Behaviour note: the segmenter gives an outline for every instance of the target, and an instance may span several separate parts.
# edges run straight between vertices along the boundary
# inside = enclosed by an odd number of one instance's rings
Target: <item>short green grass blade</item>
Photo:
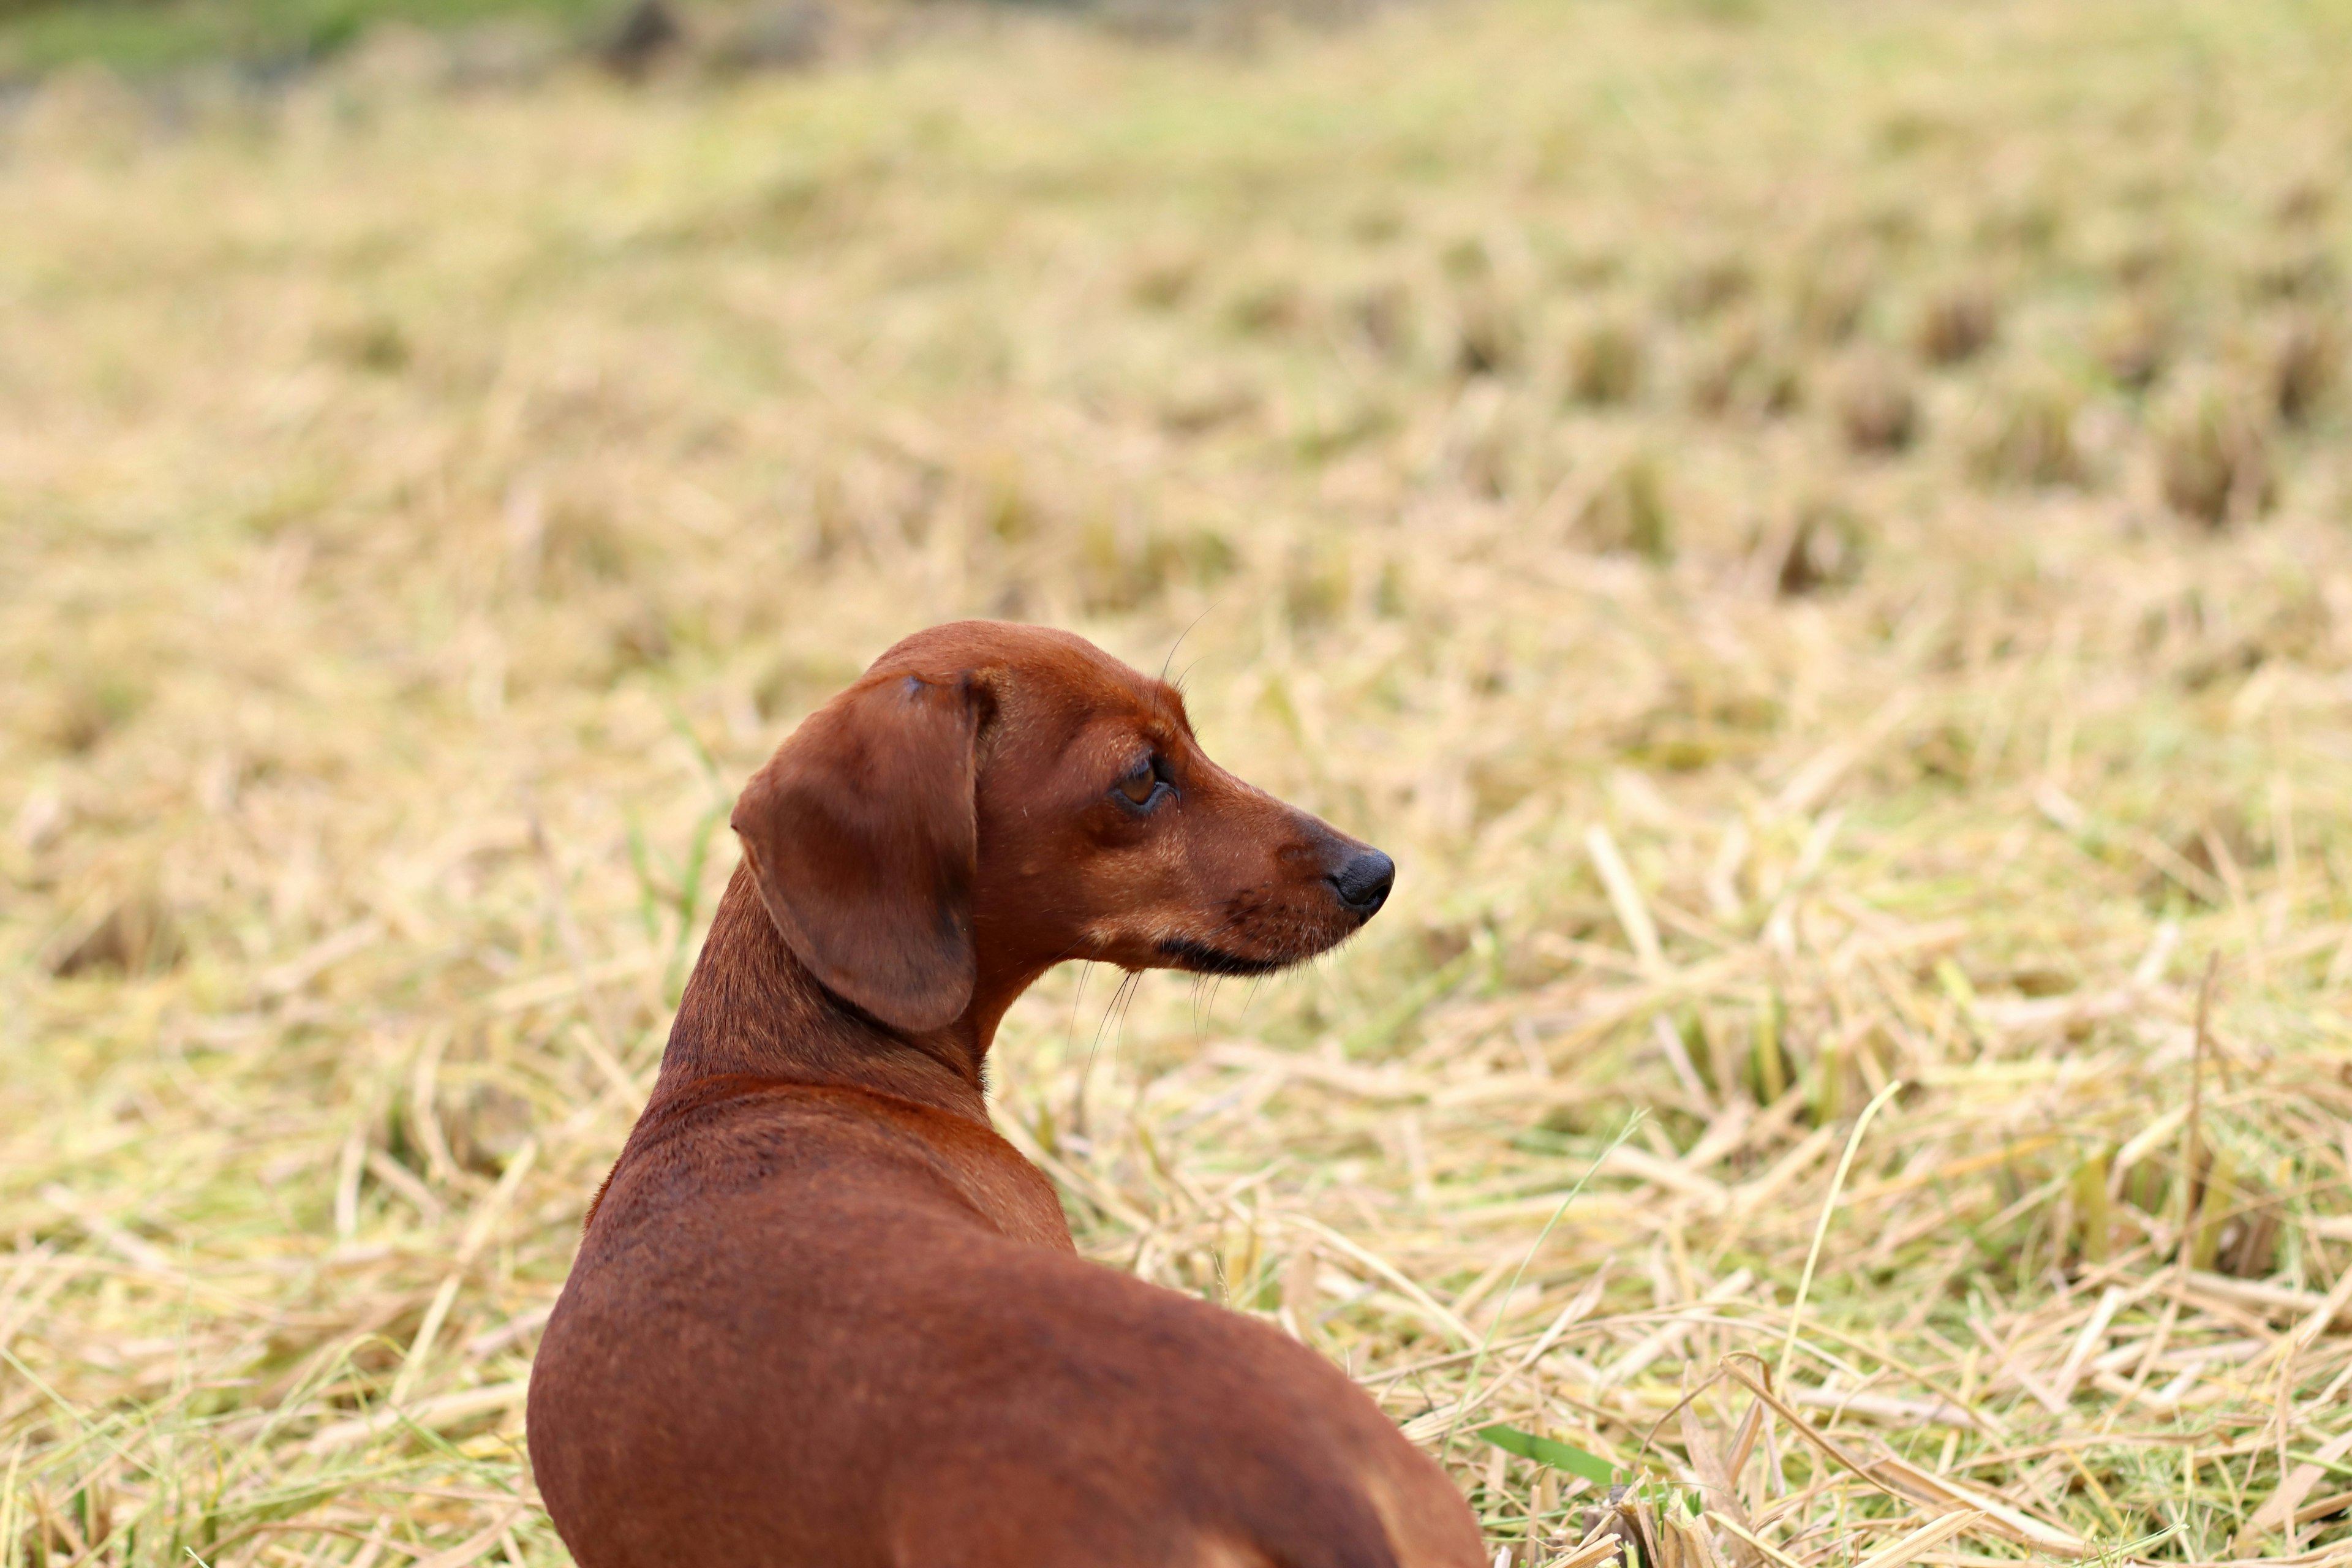
[[[1606,1486],[1612,1483],[1616,1475],[1609,1461],[1574,1446],[1531,1434],[1501,1423],[1482,1427],[1477,1435],[1490,1444],[1510,1453]]]

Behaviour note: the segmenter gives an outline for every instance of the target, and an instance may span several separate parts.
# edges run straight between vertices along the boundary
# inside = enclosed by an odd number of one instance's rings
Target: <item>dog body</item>
[[[528,1417],[534,1470],[551,1517],[583,1568],[646,1568],[687,1560],[720,1568],[1471,1568],[1482,1560],[1476,1526],[1444,1476],[1327,1361],[1264,1325],[1077,1258],[1054,1187],[989,1125],[981,1068],[1003,1009],[1063,957],[1223,973],[1265,973],[1325,950],[1376,910],[1393,872],[1386,858],[1223,773],[1199,752],[1174,694],[1063,633],[966,622],[908,638],[802,728],[747,788],[735,817],[746,848],[688,987],[653,1095],[597,1202],[534,1368]]]

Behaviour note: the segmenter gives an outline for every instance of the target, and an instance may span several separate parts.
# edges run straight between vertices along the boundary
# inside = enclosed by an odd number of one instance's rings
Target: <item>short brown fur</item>
[[[1052,1184],[991,1128],[982,1095],[984,1058],[1005,1008],[1048,967],[1068,957],[1216,973],[1265,973],[1328,950],[1377,910],[1393,871],[1386,858],[1224,773],[1200,752],[1177,694],[1066,633],[962,622],[910,637],[803,726],[746,787],[734,820],[745,847],[683,999],[653,1095],[598,1200],[534,1368],[528,1416],[533,1465],[551,1515],[583,1568],[1477,1568],[1476,1525],[1442,1471],[1327,1361],[1264,1324],[1078,1259]]]

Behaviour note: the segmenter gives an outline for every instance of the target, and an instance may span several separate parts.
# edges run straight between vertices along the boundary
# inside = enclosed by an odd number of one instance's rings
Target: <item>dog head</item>
[[[1045,969],[1067,958],[1225,975],[1269,973],[1332,948],[1379,910],[1394,879],[1390,858],[1225,773],[1198,745],[1178,693],[1067,633],[1016,625],[964,621],[909,637],[800,727],[746,787],[732,816],[762,902],[786,943],[828,989],[889,1026],[916,1033],[947,1026],[980,1001],[993,1015]]]

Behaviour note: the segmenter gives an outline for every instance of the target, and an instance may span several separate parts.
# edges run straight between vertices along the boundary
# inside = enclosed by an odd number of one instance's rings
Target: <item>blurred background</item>
[[[640,1105],[712,901],[733,865],[732,793],[799,719],[906,631],[963,615],[1051,621],[1182,680],[1219,760],[1394,853],[1399,890],[1362,939],[1307,972],[1251,984],[1057,972],[1010,1018],[993,1060],[999,1125],[1054,1176],[1090,1257],[1272,1321],[1341,1363],[1454,1472],[1512,1563],[1578,1562],[1610,1468],[1660,1483],[1612,1512],[1649,1568],[2352,1559],[2352,6],[2333,1],[1126,0],[1055,6],[865,0],[613,6],[604,0],[0,0],[0,1565],[560,1563],[522,1454],[521,1389],[586,1205]]]

